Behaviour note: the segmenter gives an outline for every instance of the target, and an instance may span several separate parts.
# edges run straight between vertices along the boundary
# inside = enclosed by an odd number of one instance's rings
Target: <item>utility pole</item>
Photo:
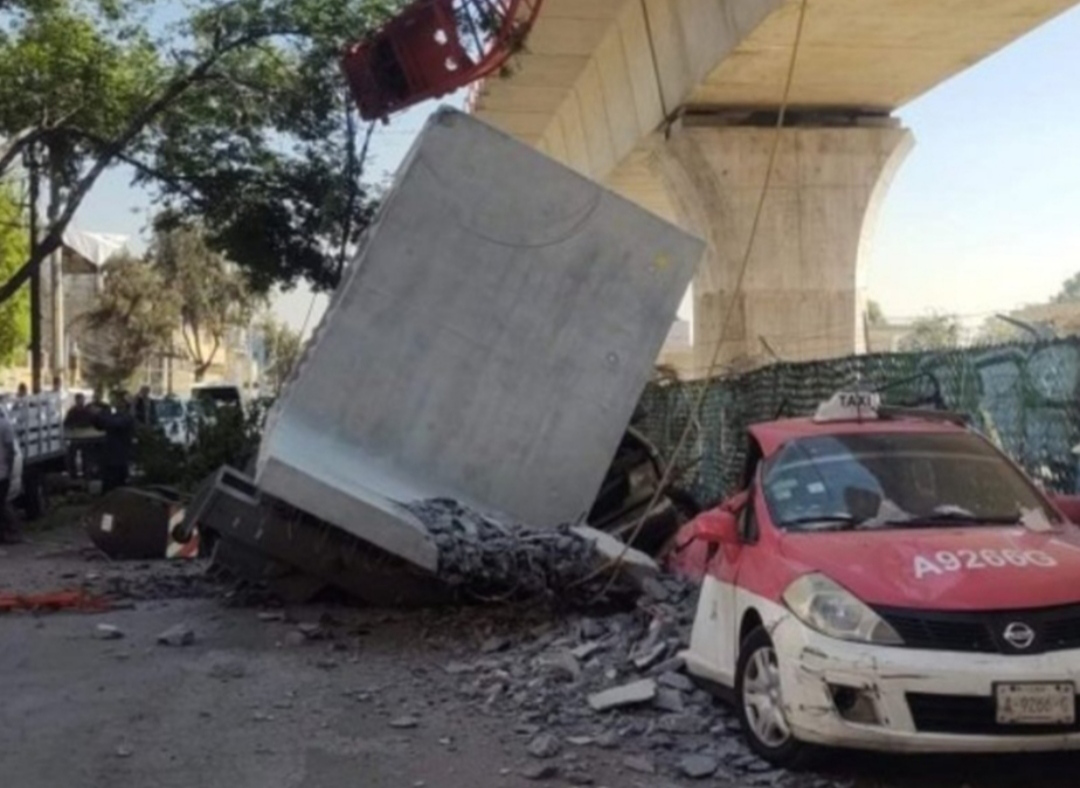
[[[50,257],[51,290],[52,344],[50,352],[54,378],[58,377],[63,381],[67,367],[67,358],[64,316],[63,248],[62,244]],[[49,192],[49,199],[47,207],[47,215],[50,228],[54,226],[59,215],[61,182],[54,157],[50,155]]]
[[[41,392],[42,364],[42,323],[40,266],[35,266],[30,275],[31,371],[32,384],[31,389],[34,394]],[[29,190],[29,232],[31,253],[36,247],[39,239],[39,227],[38,206],[40,194],[40,175],[37,157],[36,144],[31,143],[27,150],[26,156]]]

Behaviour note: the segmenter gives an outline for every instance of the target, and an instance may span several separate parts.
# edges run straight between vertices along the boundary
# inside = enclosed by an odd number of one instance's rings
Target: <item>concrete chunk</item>
[[[173,626],[163,632],[157,636],[157,640],[158,644],[169,646],[188,646],[194,644],[196,639],[194,630],[187,624],[181,623]]]
[[[573,533],[592,543],[599,554],[604,561],[621,560],[622,570],[640,584],[645,578],[652,577],[658,574],[660,570],[658,564],[651,557],[640,551],[631,548],[627,549],[625,544],[616,537],[588,526],[578,526],[571,529]]]
[[[657,688],[655,680],[645,679],[590,695],[587,700],[591,708],[596,711],[603,711],[624,706],[634,705],[651,701],[655,697]]]
[[[679,763],[679,770],[685,776],[692,779],[702,779],[713,775],[719,767],[718,761],[714,757],[703,755],[687,755],[682,758]]]

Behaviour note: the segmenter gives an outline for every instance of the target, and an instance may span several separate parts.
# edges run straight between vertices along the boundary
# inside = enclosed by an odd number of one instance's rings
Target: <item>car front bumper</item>
[[[789,614],[774,622],[770,629],[778,657],[786,718],[793,733],[800,740],[819,744],[896,752],[1025,752],[1080,749],[1080,724],[1042,728],[996,725],[994,685],[1001,682],[1071,682],[1080,690],[1080,649],[1027,656],[937,651],[864,645],[827,638],[810,629]],[[841,715],[833,696],[835,687],[851,688],[876,710],[877,724],[853,722]]]

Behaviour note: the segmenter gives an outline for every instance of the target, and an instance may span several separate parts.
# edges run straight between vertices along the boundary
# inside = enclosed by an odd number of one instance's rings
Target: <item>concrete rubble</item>
[[[801,788],[841,785],[833,778],[811,774],[795,774],[776,769],[749,751],[732,710],[693,682],[685,673],[678,653],[687,646],[697,600],[697,588],[679,578],[658,575],[651,595],[644,593],[630,611],[545,617],[530,628],[520,624],[514,632],[489,634],[485,639],[499,638],[503,647],[491,653],[473,647],[471,657],[446,663],[442,670],[457,682],[458,693],[481,714],[515,719],[514,731],[529,756],[544,763],[567,754],[566,746],[586,753],[592,748],[621,750],[626,772],[696,780],[711,779],[709,784]],[[554,772],[531,765],[521,774],[538,780],[558,777],[572,783],[587,772],[587,761],[560,761]],[[644,668],[635,664],[636,653],[659,651],[659,659]],[[566,657],[576,655],[577,670],[564,669]]]
[[[105,623],[98,623],[95,628],[95,637],[100,640],[117,640],[124,638],[124,632],[117,626]]]
[[[158,635],[156,639],[158,644],[177,647],[182,646],[189,646],[195,643],[196,637],[194,630],[188,624],[180,623],[169,628]]]

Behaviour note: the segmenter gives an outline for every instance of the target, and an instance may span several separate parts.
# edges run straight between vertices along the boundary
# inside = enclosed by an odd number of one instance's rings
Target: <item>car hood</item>
[[[1080,602],[1080,528],[1066,524],[1049,532],[1037,532],[1024,527],[977,526],[958,528],[909,528],[875,531],[786,534],[781,541],[781,551],[788,560],[811,571],[819,571],[839,583],[869,605],[944,610],[1000,610],[1036,608]]]

